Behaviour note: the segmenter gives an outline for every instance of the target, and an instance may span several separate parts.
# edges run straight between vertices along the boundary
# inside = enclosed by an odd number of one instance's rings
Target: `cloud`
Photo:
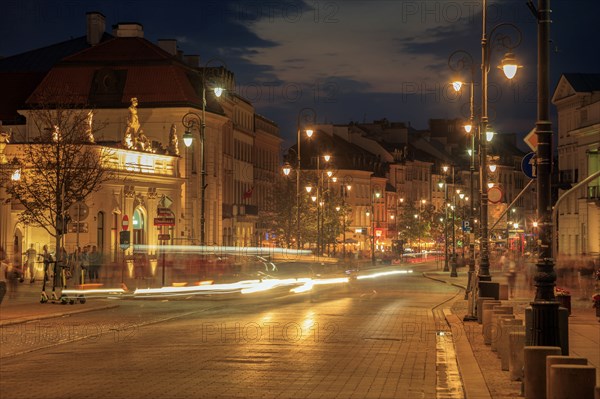
[[[438,70],[446,61],[438,50],[453,37],[464,36],[466,18],[474,11],[468,2],[446,6],[448,2],[415,2],[378,0],[374,1],[355,1],[317,2],[314,8],[298,8],[295,13],[286,13],[284,9],[273,10],[270,17],[252,21],[247,27],[252,33],[261,39],[275,44],[271,47],[254,47],[245,60],[256,65],[277,65],[271,72],[280,80],[286,82],[302,82],[306,84],[331,77],[342,77],[349,82],[360,82],[363,88],[373,92],[388,93],[402,92],[406,87],[406,82],[425,82],[439,79]]]

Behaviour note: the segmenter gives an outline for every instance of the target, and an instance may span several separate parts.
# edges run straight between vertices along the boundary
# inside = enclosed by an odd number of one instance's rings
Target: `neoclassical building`
[[[600,170],[600,74],[567,73],[562,75],[553,96],[552,101],[558,111],[558,178],[562,188],[559,192],[559,196],[563,195],[568,187],[572,187]],[[557,255],[583,255],[600,256],[600,176],[576,189],[562,199],[557,209]]]
[[[268,191],[278,169],[281,140],[277,125],[267,118],[256,114],[252,104],[235,93],[234,76],[222,60],[215,59],[200,65],[199,56],[183,56],[175,40],[160,40],[157,45],[145,39],[142,25],[135,23],[115,24],[111,34],[105,32],[105,19],[101,13],[87,13],[87,34],[82,37],[0,60],[0,83],[10,93],[0,101],[0,117],[3,121],[2,129],[10,140],[5,150],[7,160],[19,155],[19,145],[25,145],[37,132],[30,115],[39,98],[60,88],[72,104],[85,104],[93,114],[94,126],[101,126],[93,131],[96,146],[110,150],[109,162],[104,166],[111,171],[113,178],[84,202],[89,214],[80,227],[70,226],[65,238],[67,250],[88,244],[94,244],[113,261],[117,261],[121,252],[118,238],[125,219],[132,234],[132,247],[162,243],[199,245],[203,235],[205,245],[258,245],[263,239],[257,227],[259,218],[258,204]],[[54,239],[41,229],[23,225],[18,222],[19,206],[8,198],[3,204],[1,225],[2,245],[16,262],[31,243],[39,252],[44,244],[53,244]],[[190,147],[183,144],[186,131],[192,138]],[[212,89],[217,86],[225,90],[218,98]],[[206,219],[200,219],[202,208]]]

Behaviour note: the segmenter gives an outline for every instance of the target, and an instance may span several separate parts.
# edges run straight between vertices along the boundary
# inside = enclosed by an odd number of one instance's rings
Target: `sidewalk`
[[[463,322],[463,318],[468,312],[467,300],[459,300],[446,313],[446,319],[453,329],[458,329],[455,333],[455,345],[460,370],[467,398],[497,398],[518,397],[520,393],[521,383],[510,380],[509,371],[501,371],[500,360],[488,345],[484,345],[481,332],[483,327],[475,321]],[[572,294],[572,312],[569,318],[569,355],[587,358],[590,365],[596,367],[597,381],[600,384],[600,325],[593,309],[591,299],[581,299],[577,288],[566,287]],[[529,287],[527,281],[518,281],[514,298],[502,302],[514,307],[515,318],[524,320],[525,309],[529,306],[535,295],[535,286]],[[466,288],[468,277],[466,268],[459,268],[458,277],[450,277],[448,272],[430,271],[422,273],[427,277],[462,288]],[[506,278],[502,273],[492,272],[492,281],[507,284]]]
[[[87,300],[84,305],[76,301],[74,305],[48,302],[44,304],[40,303],[41,291],[41,282],[37,282],[33,284],[26,282],[18,283],[16,292],[7,292],[0,306],[0,327],[36,320],[63,316],[67,314],[73,314],[113,308],[120,306],[114,300],[104,299],[99,299]],[[47,287],[46,292],[50,297],[51,293],[51,287]]]

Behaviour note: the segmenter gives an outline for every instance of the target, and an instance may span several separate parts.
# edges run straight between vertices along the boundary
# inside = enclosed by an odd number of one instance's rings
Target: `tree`
[[[67,223],[66,215],[69,207],[78,201],[83,201],[93,193],[99,190],[104,182],[111,178],[110,173],[104,166],[111,150],[95,143],[93,135],[94,128],[93,113],[89,108],[61,103],[60,98],[67,98],[65,91],[56,91],[54,95],[38,96],[35,106],[28,113],[28,135],[20,139],[22,151],[20,158],[22,167],[21,180],[10,187],[11,194],[24,208],[18,219],[25,224],[45,229],[56,241],[56,249],[60,248],[60,238],[66,233]]]

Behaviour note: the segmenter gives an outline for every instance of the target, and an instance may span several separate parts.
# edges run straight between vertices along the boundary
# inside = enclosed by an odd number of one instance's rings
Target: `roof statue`
[[[87,141],[91,143],[95,143],[95,139],[94,139],[92,127],[93,123],[93,112],[91,109],[87,116],[86,121],[86,135]]]
[[[137,149],[142,151],[146,151],[153,152],[152,149],[152,144],[148,138],[144,133],[142,129],[139,129],[135,142],[135,146],[134,149]]]
[[[132,149],[136,148],[137,144],[138,137],[138,131],[140,127],[138,118],[137,109],[138,101],[136,97],[132,97],[131,100],[131,104],[129,108],[129,114],[127,122],[127,126],[124,137],[123,143],[127,148]]]
[[[176,125],[172,123],[169,135],[169,143],[168,152],[174,155],[179,155],[179,151],[178,138],[176,132]]]

